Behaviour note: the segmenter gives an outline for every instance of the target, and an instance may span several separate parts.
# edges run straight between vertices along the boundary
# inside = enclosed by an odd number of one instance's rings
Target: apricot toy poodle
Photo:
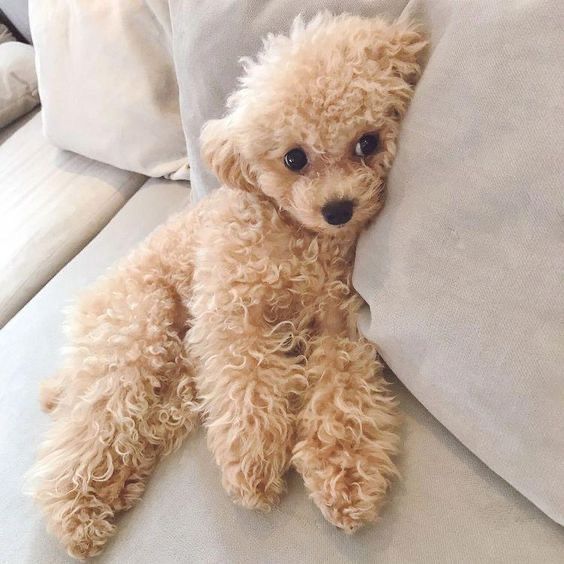
[[[207,430],[208,445],[222,474],[222,485],[234,501],[246,507],[267,510],[277,503],[285,487],[284,475],[291,465],[301,474],[313,500],[328,521],[348,532],[374,519],[396,470],[392,458],[398,447],[398,412],[383,378],[375,347],[358,335],[357,314],[361,301],[352,286],[351,275],[357,236],[382,207],[385,180],[395,154],[399,128],[420,72],[418,57],[426,42],[413,24],[322,13],[306,24],[298,17],[288,36],[269,35],[257,60],[246,59],[239,89],[230,96],[225,117],[207,122],[202,133],[202,156],[224,185],[203,201],[169,221],[82,296],[70,314],[67,330],[70,342],[61,372],[42,386],[41,403],[54,418],[30,477],[33,494],[45,513],[49,527],[72,556],[82,559],[97,554],[116,530],[115,515],[134,506],[159,458],[176,449],[201,419]]]

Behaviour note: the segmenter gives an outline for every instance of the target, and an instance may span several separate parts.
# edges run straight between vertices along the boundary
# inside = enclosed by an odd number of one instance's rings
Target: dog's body
[[[234,110],[223,120],[210,123],[203,134],[203,154],[226,186],[158,230],[141,247],[83,297],[73,312],[69,329],[71,344],[62,372],[44,386],[42,402],[55,418],[34,472],[36,496],[46,512],[50,525],[72,555],[83,558],[97,553],[115,529],[114,516],[140,499],[146,480],[159,457],[176,448],[201,417],[207,427],[208,443],[222,472],[223,486],[234,499],[246,507],[269,509],[284,490],[284,474],[291,464],[301,473],[312,496],[328,520],[349,532],[374,518],[396,468],[390,458],[396,451],[398,415],[381,376],[375,348],[360,337],[355,326],[360,300],[352,287],[351,278],[356,240],[363,225],[380,209],[383,180],[393,158],[399,121],[412,92],[405,73],[418,73],[415,55],[424,43],[411,28],[390,26],[378,20],[323,15],[306,28],[298,26],[291,39],[274,38],[244,87],[235,97]],[[264,144],[265,110],[273,99],[288,104],[278,85],[263,100],[263,68],[281,63],[266,60],[277,50],[290,53],[318,42],[353,61],[352,81],[341,88],[375,93],[367,84],[372,72],[380,72],[380,122],[369,115],[343,123],[344,134],[334,124],[316,138],[306,127],[290,141]],[[377,67],[350,52],[348,39],[337,38],[338,26],[353,28],[359,41],[368,41],[373,32],[389,56],[383,72],[380,54]],[[241,92],[259,88],[258,105],[260,137],[245,129],[252,121]],[[362,157],[343,157],[357,138]],[[368,154],[375,137],[362,132],[379,131],[379,151]],[[328,113],[339,107],[333,93],[326,100]],[[296,131],[295,123],[272,127],[278,132]],[[262,153],[254,164],[249,158],[260,144]],[[331,150],[319,147],[331,139]],[[373,70],[361,77],[363,65]],[[327,84],[318,84],[318,91],[327,91]]]

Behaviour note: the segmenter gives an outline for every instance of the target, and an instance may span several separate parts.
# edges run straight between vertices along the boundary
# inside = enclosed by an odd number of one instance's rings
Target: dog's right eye
[[[287,152],[284,158],[284,163],[287,168],[293,171],[299,171],[307,165],[308,161],[306,153],[300,148],[294,148]]]

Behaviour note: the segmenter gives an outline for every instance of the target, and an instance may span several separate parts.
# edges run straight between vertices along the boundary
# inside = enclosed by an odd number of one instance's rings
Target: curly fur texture
[[[291,464],[301,473],[314,501],[329,521],[349,532],[374,519],[396,470],[391,458],[397,450],[398,412],[383,380],[375,348],[357,333],[356,318],[360,300],[350,284],[356,236],[381,207],[384,181],[394,157],[400,119],[408,105],[419,70],[416,57],[425,45],[420,33],[410,25],[322,13],[306,26],[298,19],[289,37],[270,36],[256,62],[245,61],[246,73],[224,119],[209,122],[203,131],[203,156],[226,185],[190,211],[173,218],[81,298],[68,319],[69,346],[61,372],[42,386],[42,405],[54,418],[29,479],[50,526],[73,557],[84,558],[97,554],[115,530],[115,515],[137,502],[157,460],[177,447],[200,419],[206,424],[209,447],[222,473],[223,486],[235,501],[249,508],[270,509],[284,491],[284,475]],[[345,226],[328,225],[319,211],[326,202],[343,197],[354,201],[354,216]],[[381,149],[374,155],[363,159],[354,156],[355,142],[365,132],[379,132]],[[297,145],[306,151],[310,164],[297,174],[283,167],[283,154]]]

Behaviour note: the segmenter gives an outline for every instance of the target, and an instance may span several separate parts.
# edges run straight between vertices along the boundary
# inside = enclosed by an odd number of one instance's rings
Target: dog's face
[[[257,61],[245,60],[246,74],[241,80],[241,88],[230,97],[226,118],[207,122],[202,134],[203,157],[222,181],[230,187],[261,191],[308,229],[337,236],[357,231],[382,208],[385,179],[395,154],[399,123],[408,106],[419,71],[417,57],[426,44],[421,35],[409,26],[345,15],[335,17],[323,13],[306,26],[298,20],[289,37],[269,36]]]

